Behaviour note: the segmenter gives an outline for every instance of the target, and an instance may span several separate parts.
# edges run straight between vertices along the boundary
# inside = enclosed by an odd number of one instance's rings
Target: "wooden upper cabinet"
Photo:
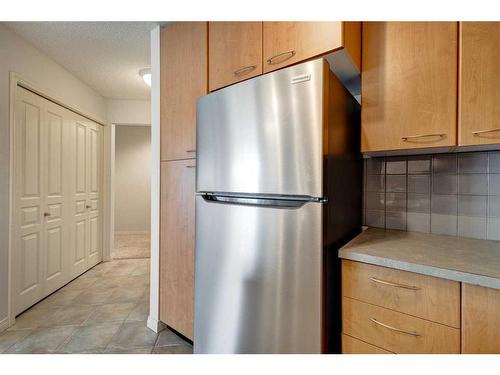
[[[472,145],[500,143],[500,44],[500,22],[463,22],[461,26],[461,64],[460,99],[459,145]]]
[[[263,22],[263,45],[264,73],[272,71],[337,49],[343,46],[343,22]]]
[[[210,91],[262,74],[262,22],[209,22],[209,85]]]
[[[195,159],[161,162],[161,209],[160,218],[161,222],[160,247],[160,320],[192,340],[193,338],[194,294],[194,265],[195,217]]]
[[[207,94],[207,22],[176,22],[163,27],[161,31],[161,70],[160,74],[161,86],[161,102],[160,106],[161,120],[161,160],[173,160],[191,158],[195,157],[196,137],[196,101],[198,97]]]
[[[471,354],[500,354],[500,290],[471,285],[463,283],[462,286],[462,353]]]
[[[458,22],[364,22],[362,34],[362,152],[453,146],[456,145],[457,109]]]

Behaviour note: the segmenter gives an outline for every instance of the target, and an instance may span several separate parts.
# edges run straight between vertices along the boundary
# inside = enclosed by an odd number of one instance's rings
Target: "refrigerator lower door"
[[[248,198],[243,205],[206,200],[201,196],[196,196],[195,308],[194,353],[321,353],[322,277],[322,204],[308,202],[299,207],[294,204],[290,207],[282,206],[266,207],[249,204]]]

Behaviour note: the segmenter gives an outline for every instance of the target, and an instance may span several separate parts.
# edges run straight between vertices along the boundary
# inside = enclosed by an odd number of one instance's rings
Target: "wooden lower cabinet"
[[[414,353],[460,353],[460,330],[437,323],[366,303],[352,299],[344,297],[342,303],[343,333],[392,352],[409,354]]]
[[[377,347],[342,333],[342,353],[345,354],[393,354],[393,353]]]
[[[500,290],[466,284],[462,284],[462,352],[468,354],[500,354]]]
[[[188,338],[193,339],[194,293],[194,243],[195,195],[195,159],[161,162],[161,167],[160,240],[160,320]]]

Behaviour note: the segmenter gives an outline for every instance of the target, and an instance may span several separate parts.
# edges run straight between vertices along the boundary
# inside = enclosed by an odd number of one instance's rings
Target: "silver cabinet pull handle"
[[[52,215],[48,212],[44,212],[43,216],[46,217],[48,217]]]
[[[383,327],[399,333],[410,335],[416,337],[422,336],[418,333],[413,331],[408,331],[397,328],[391,326],[381,322],[374,318],[370,318],[370,322],[371,321],[374,323]]]
[[[482,134],[494,132],[500,132],[500,128],[496,128],[494,129],[483,130],[477,131],[472,131],[472,134],[475,136],[480,136]]]
[[[194,149],[190,150],[186,150],[187,153],[196,153],[196,150]]]
[[[404,141],[410,141],[413,139],[425,138],[430,137],[438,137],[441,139],[445,138],[447,134],[443,133],[438,133],[436,134],[425,134],[410,136],[405,136],[400,138]]]
[[[296,54],[295,50],[290,50],[273,56],[268,59],[267,62],[270,65],[274,65],[285,61],[291,58]],[[285,57],[286,58],[278,59],[281,57]]]
[[[196,166],[194,165],[190,165],[186,166],[186,168],[196,168]]]
[[[87,210],[88,209],[91,208],[91,205],[86,205]]]
[[[235,72],[234,70],[234,75],[237,76],[242,75],[249,72],[254,70],[256,67],[256,65],[249,65],[251,66],[246,66],[236,70]]]
[[[373,277],[370,278],[371,281],[385,285],[401,288],[405,289],[414,290],[420,290],[420,288],[415,286],[408,285],[402,284],[386,281]]]

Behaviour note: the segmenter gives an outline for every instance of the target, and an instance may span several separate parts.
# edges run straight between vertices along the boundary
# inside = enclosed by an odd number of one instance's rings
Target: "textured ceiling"
[[[150,67],[150,31],[159,23],[149,22],[6,22],[7,26],[94,89],[106,98],[121,99],[149,99],[150,93],[149,87],[144,83],[138,72],[141,68]]]

